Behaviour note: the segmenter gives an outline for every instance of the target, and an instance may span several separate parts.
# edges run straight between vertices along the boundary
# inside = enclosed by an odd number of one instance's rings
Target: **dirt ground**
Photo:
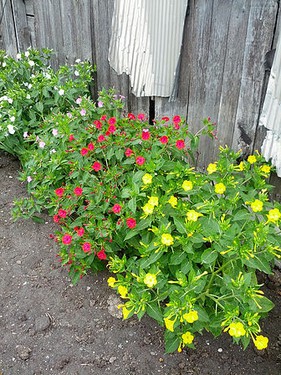
[[[197,350],[185,350],[181,353],[165,355],[163,339],[163,329],[147,316],[139,322],[134,318],[123,322],[115,308],[116,298],[107,285],[107,273],[101,273],[97,276],[89,275],[79,282],[77,286],[72,286],[66,270],[61,268],[56,258],[57,247],[49,236],[55,229],[51,219],[45,215],[45,224],[39,224],[29,220],[12,222],[10,210],[14,199],[26,195],[25,188],[17,179],[19,165],[17,161],[4,153],[0,153],[0,345],[0,375],[37,375],[41,374],[70,375],[106,374],[117,375],[163,375],[179,375],[183,374],[218,375],[281,375],[281,303],[280,274],[276,274],[273,280],[266,279],[265,293],[277,305],[262,324],[264,334],[270,338],[270,347],[262,352],[256,351],[252,346],[244,352],[241,347],[234,345],[227,333],[216,340],[206,333],[196,339]]]

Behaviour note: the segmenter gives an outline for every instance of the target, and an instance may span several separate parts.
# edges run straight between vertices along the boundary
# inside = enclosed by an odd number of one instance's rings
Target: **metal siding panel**
[[[133,93],[137,96],[159,96],[168,97],[171,95],[174,82],[175,74],[181,48],[184,23],[188,0],[145,0],[141,1],[133,0],[115,0],[115,4],[112,25],[112,34],[109,51],[109,61],[112,68],[119,74],[125,73],[129,75]]]
[[[261,149],[266,160],[271,160],[272,164],[276,167],[277,175],[281,178],[281,28],[280,26],[279,35],[279,39],[277,45],[275,56],[270,76],[262,113],[260,119],[259,125],[263,126],[267,129],[267,133]]]

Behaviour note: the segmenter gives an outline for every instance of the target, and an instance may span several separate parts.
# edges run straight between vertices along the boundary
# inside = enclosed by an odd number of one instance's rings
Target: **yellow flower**
[[[187,191],[192,190],[193,186],[193,183],[191,181],[185,180],[184,180],[182,184],[182,187],[184,191]]]
[[[271,167],[267,165],[263,165],[260,169],[262,170],[260,171],[267,175],[269,175],[270,171],[271,171]]]
[[[256,339],[254,339],[254,344],[258,350],[261,350],[267,348],[269,340],[268,338],[261,335],[257,335],[259,336],[256,336]]]
[[[234,337],[238,337],[237,338],[245,335],[246,333],[244,326],[241,322],[232,322],[225,330],[225,331],[229,330],[228,332],[230,336]]]
[[[211,174],[217,171],[217,164],[215,163],[210,163],[207,168],[207,172],[210,174]]]
[[[148,215],[153,213],[154,207],[154,206],[148,203],[146,204],[145,204],[142,208],[145,214]]]
[[[279,210],[280,209],[275,208],[270,210],[269,211],[267,217],[268,217],[268,221],[276,223],[274,222],[276,222],[281,218],[281,214]]]
[[[152,175],[151,175],[147,173],[143,175],[142,180],[145,185],[153,183],[152,182]]]
[[[161,243],[166,246],[170,246],[173,245],[174,241],[172,236],[170,236],[172,235],[168,233],[166,234],[162,234],[161,239]]]
[[[187,220],[190,221],[194,221],[194,222],[198,220],[198,217],[203,216],[202,214],[197,212],[194,210],[189,210],[187,213]]]
[[[251,207],[254,212],[258,212],[262,211],[263,207],[263,202],[257,199],[255,201],[251,203]]]
[[[250,155],[247,160],[250,164],[252,164],[256,162],[257,160],[255,156],[254,155]]]
[[[117,280],[113,277],[109,277],[107,281],[107,282],[110,287],[114,287]]]
[[[143,280],[144,284],[146,284],[149,288],[153,288],[157,283],[157,278],[155,274],[147,273]]]
[[[184,344],[190,344],[192,343],[194,339],[194,335],[192,334],[188,331],[186,333],[182,334],[182,337],[181,335]]]
[[[127,295],[128,291],[127,287],[120,285],[117,290],[118,290],[118,292],[122,298],[125,298]]]
[[[127,319],[132,310],[128,310],[125,305],[122,307],[123,320],[124,318],[124,320]]]
[[[178,200],[175,196],[171,196],[169,200],[168,199],[168,203],[170,203],[170,205],[174,208],[177,204]]]
[[[198,320],[198,312],[196,310],[192,310],[189,312],[184,314],[183,316],[184,320],[186,320],[188,323],[192,323]]]
[[[148,201],[148,205],[149,204],[153,206],[158,206],[158,201],[159,201],[158,197],[152,196],[151,196]]]
[[[176,320],[177,319],[173,320],[172,320],[168,318],[164,318],[165,327],[168,328],[166,329],[172,332],[174,332],[174,324]]]
[[[245,169],[245,163],[242,161],[241,161],[238,166],[239,170],[242,171]]]
[[[223,194],[225,192],[226,188],[224,184],[223,183],[219,183],[215,185],[215,192],[218,194]]]

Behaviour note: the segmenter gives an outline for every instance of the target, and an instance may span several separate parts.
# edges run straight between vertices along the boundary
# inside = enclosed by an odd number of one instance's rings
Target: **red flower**
[[[58,212],[58,216],[62,218],[65,218],[67,215],[67,211],[63,210],[64,209],[59,209]]]
[[[170,121],[169,117],[166,117],[166,116],[162,118],[162,121],[166,122]]]
[[[65,189],[61,187],[55,190],[55,194],[59,197],[62,197],[64,193]]]
[[[74,135],[72,134],[69,135],[69,140],[70,142],[74,140]]]
[[[116,129],[115,125],[110,125],[108,128],[106,133],[109,135],[109,134],[113,134],[116,130]]]
[[[60,219],[59,215],[55,215],[53,216],[53,220],[55,223],[59,223]]]
[[[82,148],[80,152],[82,156],[84,156],[89,152],[88,148]]]
[[[100,163],[96,161],[97,162],[94,162],[93,166],[92,164],[92,168],[95,172],[99,172],[97,171],[101,170],[102,166],[101,163]]]
[[[135,228],[136,224],[136,220],[133,218],[128,218],[126,221],[126,223],[128,227],[128,228],[132,229]]]
[[[102,115],[100,119],[101,121],[105,121],[107,117],[106,115]]]
[[[111,125],[115,125],[116,123],[116,118],[115,117],[111,117],[108,121],[108,124]]]
[[[98,142],[102,142],[105,141],[106,137],[105,139],[105,136],[102,134],[98,136],[97,140]]]
[[[185,148],[185,144],[184,140],[177,140],[176,142],[176,146],[178,149],[182,149]]]
[[[85,232],[84,228],[80,227],[82,228],[77,227],[75,228],[74,228],[78,236],[81,237],[83,236]]]
[[[145,162],[145,158],[141,156],[137,156],[136,159],[136,164],[140,165],[140,166],[144,164]]]
[[[94,144],[93,143],[89,143],[88,145],[88,149],[89,151],[93,151],[94,149]]]
[[[138,114],[137,118],[142,121],[145,120],[145,114],[141,113],[139,114]]]
[[[62,238],[62,243],[66,245],[70,245],[72,241],[72,236],[68,234],[65,234]]]
[[[163,137],[159,137],[161,138],[159,139],[162,144],[164,144],[168,143],[168,137],[166,136],[161,136]]]
[[[181,117],[178,115],[177,115],[173,117],[173,123],[175,124],[179,124],[181,121]]]
[[[82,248],[85,253],[86,253],[91,251],[91,244],[88,242],[86,242],[82,244]]]
[[[97,257],[101,260],[105,260],[107,257],[104,249],[103,249],[97,253]]]
[[[77,196],[81,196],[83,192],[83,189],[80,187],[75,187],[74,190],[74,194]]]
[[[125,154],[128,158],[129,157],[133,154],[133,150],[129,148],[127,148],[125,152]]]
[[[134,114],[132,113],[128,113],[128,118],[131,120],[135,120],[136,118]]]
[[[112,208],[112,211],[117,214],[120,213],[122,208],[119,204],[115,204]]]
[[[150,134],[148,129],[143,129],[142,134],[142,138],[143,140],[147,140],[150,139]]]
[[[102,123],[98,120],[96,120],[93,122],[96,127],[96,129],[101,129],[102,127]]]

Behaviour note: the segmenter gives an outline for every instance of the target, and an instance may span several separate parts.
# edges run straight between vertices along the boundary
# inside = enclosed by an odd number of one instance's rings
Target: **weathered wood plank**
[[[259,111],[259,106],[261,98],[263,80],[264,76],[264,56],[271,48],[278,5],[275,0],[269,0],[265,3],[256,0],[252,0],[247,32],[247,37],[245,45],[243,67],[237,112],[233,138],[231,146],[235,149],[242,149],[245,155],[253,151],[254,141],[258,121]]]
[[[17,44],[17,48],[20,52],[24,51],[29,47],[31,46],[31,39],[30,28],[29,30],[26,14],[26,6],[24,1],[22,0],[11,0],[11,5],[13,9],[15,27],[15,31]]]
[[[17,46],[17,41],[15,31],[12,8],[10,1],[2,0],[1,1],[0,13],[2,20],[1,19],[0,32],[0,47],[1,49],[6,50],[7,54],[8,54],[15,57],[18,51]]]

